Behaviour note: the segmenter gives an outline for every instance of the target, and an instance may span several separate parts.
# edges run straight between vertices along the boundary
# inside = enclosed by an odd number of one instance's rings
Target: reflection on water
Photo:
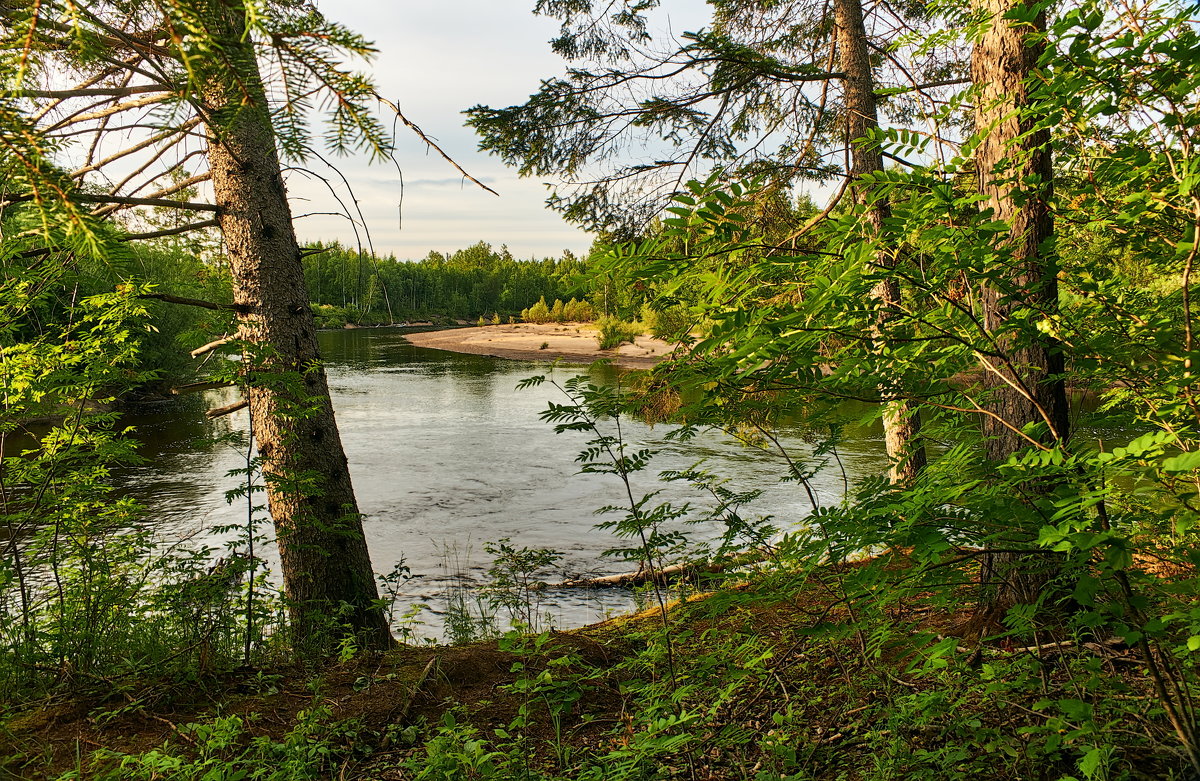
[[[514,545],[561,550],[565,577],[625,572],[632,566],[601,556],[615,542],[608,533],[596,530],[594,508],[622,502],[622,487],[614,477],[577,474],[574,458],[586,437],[579,434],[557,434],[537,416],[559,392],[549,384],[518,392],[518,381],[543,372],[560,381],[590,370],[456,354],[411,346],[397,329],[363,329],[321,333],[334,403],[376,571],[387,572],[402,558],[419,577],[409,582],[405,599],[429,603],[425,633],[440,636],[444,599],[462,572],[479,580],[489,564],[483,544],[510,537]],[[211,526],[243,522],[245,505],[228,506],[223,494],[239,482],[226,474],[244,464],[245,450],[213,439],[246,426],[244,413],[208,422],[202,411],[232,401],[232,391],[222,391],[141,408],[126,421],[136,427],[147,462],[120,475],[126,490],[147,505],[147,522],[157,524],[172,540],[187,537],[219,544],[207,531]],[[772,515],[782,527],[802,521],[810,506],[800,486],[777,481],[784,471],[777,458],[746,448],[721,433],[709,433],[685,443],[661,440],[667,429],[630,422],[625,431],[629,438],[662,447],[650,473],[637,476],[637,491],[663,490],[662,499],[701,504],[703,497],[683,485],[663,484],[655,478],[660,470],[687,468],[704,459],[706,469],[730,479],[735,490],[763,490],[755,514]],[[628,593],[611,590],[555,595],[548,605],[559,626],[579,625],[629,607]],[[865,430],[838,451],[851,480],[885,469],[881,436]],[[835,503],[842,495],[842,472],[831,466],[812,481],[822,503]],[[611,380],[616,368],[593,368],[596,381]],[[809,451],[794,434],[787,440],[802,454]]]

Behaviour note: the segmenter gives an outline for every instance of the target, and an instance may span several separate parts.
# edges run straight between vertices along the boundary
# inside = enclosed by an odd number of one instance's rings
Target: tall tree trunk
[[[234,300],[248,308],[249,314],[240,315],[240,337],[258,349],[248,391],[254,436],[262,461],[270,513],[275,525],[294,639],[301,650],[322,651],[344,625],[352,629],[368,647],[383,648],[392,642],[382,611],[349,473],[318,351],[315,327],[264,92],[252,43],[244,37],[244,9],[238,0],[214,0],[211,26],[235,72],[214,71],[203,78],[204,110],[208,119],[208,157],[220,225],[232,274]]]
[[[851,191],[856,203],[869,205],[867,217],[873,239],[882,236],[885,223],[892,215],[887,198],[875,197],[861,177],[884,171],[883,158],[877,146],[863,139],[879,127],[873,75],[860,0],[834,0],[835,21],[838,29],[837,42],[840,69],[844,74],[848,132],[852,152]],[[921,420],[919,411],[911,400],[899,397],[897,388],[886,379],[880,389],[885,405],[883,419],[886,448],[890,463],[889,474],[893,483],[908,484],[926,466],[926,452],[920,436]],[[894,276],[887,276],[876,284],[872,294],[880,306],[876,319],[876,333],[883,333],[901,305],[901,287]],[[896,254],[876,244],[873,262],[878,268],[892,270],[897,262]]]
[[[1054,227],[1049,202],[1052,194],[1053,176],[1048,131],[1035,129],[1036,117],[1031,115],[1030,87],[1045,45],[1038,34],[1045,31],[1044,11],[1030,24],[1018,24],[1004,17],[1016,7],[1033,8],[1035,0],[978,0],[991,23],[972,51],[971,77],[977,86],[976,123],[981,136],[975,159],[979,190],[994,219],[1009,224],[1008,234],[999,248],[1000,276],[981,284],[980,297],[983,325],[1004,360],[983,358],[986,415],[983,420],[987,457],[997,464],[1031,445],[1019,431],[1030,424],[1036,424],[1033,436],[1047,446],[1068,440],[1069,422],[1062,353],[1055,339],[1026,326],[1016,337],[1009,326],[1016,310],[1029,309],[1041,317],[1051,317],[1058,309],[1057,265],[1052,243]],[[1035,601],[1056,571],[1056,559],[1043,553],[992,555],[987,576],[994,579],[992,611]],[[1017,548],[1030,542],[1032,531],[1011,541]],[[1029,490],[1035,493],[1047,486],[1030,485]]]

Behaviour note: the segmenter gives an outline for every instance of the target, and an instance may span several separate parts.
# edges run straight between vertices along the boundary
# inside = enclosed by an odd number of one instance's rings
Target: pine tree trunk
[[[867,216],[873,237],[881,236],[892,211],[886,198],[874,198],[862,176],[884,171],[883,159],[877,146],[862,140],[879,127],[872,69],[860,0],[834,0],[835,21],[838,28],[837,43],[840,69],[845,75],[845,99],[849,140],[852,152],[851,191],[857,204],[871,203]],[[886,448],[890,463],[889,474],[893,483],[904,484],[911,482],[926,464],[926,452],[920,436],[921,415],[912,400],[900,398],[898,390],[885,379],[880,391],[885,404],[883,419]],[[879,305],[876,321],[876,334],[883,334],[901,306],[901,287],[893,275],[878,282],[872,293]],[[873,261],[878,268],[895,269],[897,254],[877,245]]]
[[[325,652],[330,641],[349,627],[367,647],[384,648],[392,642],[382,611],[349,473],[318,351],[314,318],[310,308],[298,246],[260,76],[251,43],[243,39],[243,12],[238,2],[216,3],[224,19],[211,21],[238,73],[209,75],[204,86],[204,109],[209,118],[208,157],[220,228],[232,274],[234,300],[248,308],[249,314],[240,315],[239,337],[256,346],[248,392],[254,437],[262,460],[269,509],[275,525],[294,641],[300,652]]]
[[[1029,308],[1043,317],[1053,316],[1058,308],[1057,266],[1052,244],[1054,228],[1050,206],[1053,178],[1048,131],[1035,129],[1035,117],[1030,115],[1030,88],[1045,44],[1035,36],[1046,29],[1044,11],[1032,25],[1018,26],[1003,17],[1016,6],[1012,0],[978,0],[992,23],[975,46],[971,62],[972,79],[977,86],[976,123],[982,134],[975,160],[979,191],[994,219],[1009,224],[1009,233],[999,250],[1004,272],[998,279],[981,284],[980,297],[983,325],[1006,360],[984,359],[985,416],[983,422],[988,460],[998,464],[1031,445],[1018,431],[1030,423],[1039,424],[1033,435],[1045,445],[1066,441],[1069,431],[1063,356],[1055,339],[1043,333],[1031,338],[1027,328],[1019,341],[1005,332],[1015,310]],[[1057,558],[1041,552],[1026,554],[994,554],[985,568],[985,582],[990,578],[996,586],[990,590],[992,612],[1035,601],[1057,570]],[[1018,531],[1008,548],[1031,544],[1032,530],[1023,535]],[[1030,485],[1030,492],[1044,491],[1046,486]],[[1033,0],[1017,0],[1030,8]]]

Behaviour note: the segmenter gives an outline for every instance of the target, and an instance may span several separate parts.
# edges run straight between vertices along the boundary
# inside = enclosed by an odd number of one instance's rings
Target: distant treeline
[[[306,279],[319,324],[328,327],[344,323],[379,324],[420,320],[475,320],[481,317],[516,317],[540,300],[586,298],[585,262],[568,251],[560,258],[518,260],[504,247],[495,251],[489,244],[481,242],[449,255],[434,251],[419,261],[398,261],[394,256],[379,258],[336,244],[314,246],[304,259]]]

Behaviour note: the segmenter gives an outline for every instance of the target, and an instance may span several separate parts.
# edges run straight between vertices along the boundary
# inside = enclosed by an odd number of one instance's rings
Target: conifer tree
[[[252,362],[244,384],[280,549],[285,587],[297,646],[321,652],[338,632],[349,630],[368,646],[382,648],[390,644],[324,374],[278,154],[301,160],[312,151],[308,112],[322,95],[332,97],[326,139],[338,151],[359,147],[383,155],[389,141],[368,108],[374,91],[368,80],[344,67],[344,57],[371,53],[365,41],[305,6],[256,0],[135,0],[128,2],[45,0],[31,6],[0,1],[0,25],[4,36],[3,107],[7,133],[37,141],[71,172],[6,180],[7,199],[64,202],[69,213],[108,220],[127,242],[219,227],[234,283],[234,304],[188,303],[233,311],[238,321],[235,343]],[[206,217],[171,228],[139,233],[129,211],[142,207],[167,207]],[[155,184],[184,164],[163,164],[173,149],[181,161],[207,160],[207,170],[166,185]],[[206,183],[214,202],[172,200],[172,194]],[[264,56],[280,79],[281,93],[268,91],[260,70]],[[67,88],[55,86],[66,74],[78,74],[79,83]],[[67,148],[64,141],[83,137],[89,143]]]

